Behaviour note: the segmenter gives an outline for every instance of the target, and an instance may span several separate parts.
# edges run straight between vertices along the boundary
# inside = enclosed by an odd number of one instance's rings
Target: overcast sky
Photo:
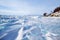
[[[39,15],[45,13],[43,12],[51,13],[49,12],[53,11],[53,9],[59,6],[60,6],[60,0],[0,0],[0,14],[7,15]]]

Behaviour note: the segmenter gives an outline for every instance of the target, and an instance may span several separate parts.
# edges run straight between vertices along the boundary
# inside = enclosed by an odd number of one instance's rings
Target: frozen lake
[[[60,28],[60,17],[46,17],[34,16],[30,16],[16,17],[8,17],[8,18],[3,16],[2,19],[0,16],[0,40],[60,40],[60,30],[59,32]]]

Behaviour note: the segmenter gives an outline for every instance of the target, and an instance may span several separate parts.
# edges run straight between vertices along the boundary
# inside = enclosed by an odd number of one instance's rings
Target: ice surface
[[[2,20],[0,17],[0,40],[60,40],[60,30],[59,32],[60,28],[60,17],[46,17],[34,16],[30,16],[16,17],[11,17],[13,16],[9,17],[8,16],[6,17],[5,15],[4,19],[2,15]]]

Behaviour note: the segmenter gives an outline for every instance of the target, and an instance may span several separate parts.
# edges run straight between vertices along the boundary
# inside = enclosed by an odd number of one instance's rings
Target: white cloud
[[[0,9],[0,13],[1,11],[0,15],[1,13],[7,14],[8,13],[15,14],[13,13],[17,14],[18,12],[18,16],[20,14],[21,16],[21,13],[25,15],[26,14],[30,14],[33,10],[31,6],[29,6],[29,4],[25,2],[17,1],[0,1],[0,5],[11,8],[11,11],[10,9],[6,10],[8,9],[2,9],[4,10]]]
[[[31,12],[27,11],[18,11],[6,10],[0,10],[0,15],[2,12],[4,16],[4,14],[8,15],[6,14],[11,15],[27,15]]]
[[[0,10],[1,13],[0,14],[2,13],[7,14],[7,13],[14,14],[23,15],[34,14],[39,12],[41,12],[37,10],[40,10],[39,7],[34,7],[30,5],[30,3],[23,1],[15,1],[17,0],[13,1],[8,1],[4,0],[6,1],[0,1],[0,5],[4,5],[3,6],[11,8],[11,10],[9,9],[10,10],[4,9],[5,10]]]
[[[52,9],[53,10],[56,6],[56,4],[55,5],[56,2],[50,3],[54,6],[49,5],[51,4],[47,2],[49,1],[48,0],[44,2],[42,0],[42,3],[40,3],[41,1],[38,2],[38,0],[32,0],[34,1],[30,0],[0,0],[0,7],[2,4],[3,7],[7,7],[5,9],[3,8],[3,11],[6,12],[4,10],[9,11],[10,9],[11,13],[12,11],[16,11],[15,12],[16,15],[16,12],[26,14],[32,14],[34,15],[37,14],[35,15],[39,14],[37,15],[42,14],[45,12],[46,12],[50,13]],[[2,9],[1,7],[0,11]],[[60,3],[60,2],[57,2],[58,3]],[[51,2],[51,1],[50,0],[50,2]],[[44,4],[45,3],[47,4]],[[20,12],[18,12],[18,11],[19,11]],[[1,14],[1,13],[0,12],[0,14]],[[8,13],[6,13],[6,14],[7,14]],[[12,14],[13,14],[14,13],[12,13]],[[22,14],[20,14],[20,15],[21,15]],[[4,13],[4,14],[5,14],[5,13]],[[18,15],[19,15],[19,14],[18,14]]]
[[[21,1],[21,0],[20,1],[16,0],[12,1],[14,0],[1,0],[0,3],[0,5],[10,8],[8,9],[2,9],[4,10],[0,9],[0,15],[1,13],[8,14],[10,15],[11,14],[20,15],[30,15],[28,14],[33,15],[31,14],[36,15],[40,13],[44,10],[45,7],[39,6],[35,6],[37,5],[33,6],[29,3],[25,1]],[[9,13],[10,13],[10,14],[9,14]]]

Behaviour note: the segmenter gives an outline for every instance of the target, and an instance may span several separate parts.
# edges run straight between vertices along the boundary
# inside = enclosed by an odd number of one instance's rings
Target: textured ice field
[[[0,40],[60,40],[60,17],[47,17],[33,16],[24,16],[20,18],[19,17],[14,19],[8,19],[4,18],[6,19],[2,18],[4,19],[0,19]]]
[[[24,30],[24,34],[23,34],[23,40],[60,40],[60,31],[59,31],[60,30],[60,18],[59,17],[41,17],[40,19],[39,17],[32,17],[31,19],[28,20],[28,22],[24,24],[25,25],[23,30]],[[29,21],[29,20],[31,20]],[[25,29],[25,30],[24,30]]]

